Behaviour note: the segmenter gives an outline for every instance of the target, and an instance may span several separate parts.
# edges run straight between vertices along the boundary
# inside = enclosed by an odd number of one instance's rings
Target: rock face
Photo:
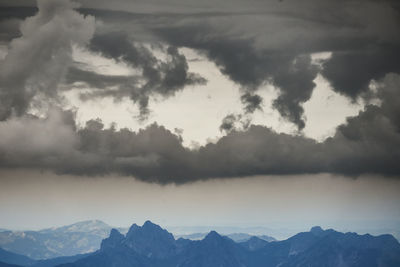
[[[71,264],[59,265],[66,267],[104,267],[108,266],[121,267],[132,267],[136,266],[147,267],[215,267],[267,267],[316,266],[336,267],[340,266],[353,267],[370,267],[400,267],[400,244],[392,235],[384,235],[376,237],[369,235],[358,235],[354,233],[342,233],[331,230],[324,230],[319,227],[312,228],[310,232],[300,233],[284,241],[268,242],[256,237],[251,238],[245,242],[237,243],[227,237],[219,235],[216,231],[211,231],[203,240],[195,241],[181,238],[176,241],[171,234],[157,225],[148,221],[143,226],[133,225],[125,236],[113,229],[107,239],[103,240],[100,250]]]
[[[252,237],[248,240],[240,243],[243,247],[250,251],[253,251],[258,250],[264,247],[268,244],[268,242],[264,240],[257,237]]]
[[[129,230],[126,236],[125,245],[137,253],[143,255],[147,256],[149,258],[165,259],[176,253],[177,247],[173,235],[159,226],[147,220],[142,227],[140,227],[134,224]]]

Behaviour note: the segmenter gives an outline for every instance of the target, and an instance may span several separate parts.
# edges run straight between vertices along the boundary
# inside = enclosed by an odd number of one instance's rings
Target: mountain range
[[[171,233],[150,221],[146,221],[142,226],[133,224],[124,236],[118,229],[111,229],[108,237],[102,240],[100,248],[94,252],[67,257],[61,257],[45,260],[33,260],[28,257],[0,249],[0,266],[61,267],[133,267],[137,266],[144,267],[269,267],[381,267],[400,267],[400,243],[391,235],[372,236],[368,234],[360,235],[351,232],[343,233],[330,229],[324,230],[320,227],[314,227],[308,232],[301,232],[285,240],[268,242],[256,236],[237,242],[226,236],[221,235],[215,231],[211,231],[202,240],[193,240],[182,238],[175,238]],[[69,230],[77,231],[73,228],[67,227],[61,232]],[[88,228],[89,232],[93,228]]]
[[[14,253],[23,255],[35,260],[44,260],[59,257],[66,257],[93,252],[99,249],[102,240],[108,236],[112,228],[111,226],[99,220],[88,220],[65,226],[49,228],[37,231],[10,231],[4,229],[0,230],[0,247]],[[229,230],[225,235],[237,242],[245,241],[254,236],[247,233],[229,233]],[[181,238],[196,240],[202,240],[208,233],[194,233],[192,234],[174,235],[175,238]],[[266,235],[256,235],[260,238],[269,241],[274,241],[274,238]],[[129,228],[117,228],[118,231],[125,234]],[[239,229],[227,229],[232,231]]]
[[[251,267],[262,266],[267,267],[271,266],[289,267],[296,266],[357,267],[400,267],[400,244],[392,235],[373,236],[369,235],[359,235],[355,233],[341,233],[331,229],[325,230],[319,227],[314,227],[308,232],[303,232],[283,241],[268,242],[257,237],[253,237],[246,241],[238,243],[212,230],[204,239],[196,241],[180,238],[175,240],[172,234],[159,226],[147,221],[143,226],[133,225],[125,236],[113,228],[108,238],[103,240],[100,250],[73,263],[64,264],[59,267],[85,267],[98,266],[131,267],[135,266],[162,267],[175,266],[184,267]]]

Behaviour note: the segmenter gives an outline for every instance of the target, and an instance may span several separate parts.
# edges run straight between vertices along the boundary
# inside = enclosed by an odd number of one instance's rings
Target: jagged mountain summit
[[[232,233],[228,234],[223,234],[223,235],[228,237],[234,241],[237,242],[243,242],[247,241],[253,237],[257,237],[264,240],[270,242],[275,241],[277,240],[273,237],[266,235],[254,235],[246,233]],[[204,238],[205,238],[208,233],[194,233],[190,234],[187,234],[175,235],[176,238],[181,238],[193,240],[200,240]]]
[[[148,221],[142,226],[132,225],[127,234],[123,235],[116,229],[111,230],[110,236],[102,241],[100,250],[73,263],[59,265],[65,267],[100,267],[104,266],[125,267],[139,266],[144,267],[167,267],[171,266],[188,267],[265,267],[318,266],[335,267],[340,266],[353,267],[400,267],[400,244],[392,235],[373,236],[369,235],[359,235],[355,233],[341,233],[331,229],[325,230],[319,227],[314,227],[308,232],[303,232],[283,241],[268,242],[259,238],[254,237],[244,242],[238,243],[212,230],[204,239],[195,241],[181,238],[175,240],[169,232],[157,225]]]

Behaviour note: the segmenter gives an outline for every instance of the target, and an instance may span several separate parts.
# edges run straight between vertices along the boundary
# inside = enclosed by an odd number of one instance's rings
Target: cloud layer
[[[276,174],[334,173],[354,176],[369,173],[400,176],[400,144],[400,82],[398,58],[400,39],[396,34],[399,27],[399,8],[390,1],[367,1],[360,7],[357,2],[305,1],[304,5],[288,2],[253,2],[255,9],[238,12],[243,7],[240,1],[233,1],[229,11],[224,13],[213,9],[208,1],[204,2],[206,12],[190,13],[190,8],[182,10],[182,14],[142,14],[88,9],[74,10],[77,6],[66,0],[38,0],[39,13],[22,21],[19,35],[15,32],[16,22],[11,21],[8,13],[0,26],[11,30],[2,40],[6,41],[16,36],[9,44],[8,53],[0,63],[0,167],[46,169],[62,174],[99,175],[114,173],[132,176],[144,181],[163,184],[192,182],[201,179]],[[189,47],[202,54],[217,65],[223,75],[240,85],[243,114],[228,114],[223,121],[220,129],[228,134],[215,142],[195,149],[184,148],[180,136],[157,124],[153,124],[136,132],[126,129],[105,128],[101,120],[90,120],[83,129],[76,126],[74,112],[63,110],[59,85],[85,84],[93,89],[81,93],[82,100],[109,97],[118,100],[127,96],[140,107],[140,119],[145,119],[149,112],[148,101],[153,96],[169,97],[191,85],[207,83],[205,79],[189,70],[187,59],[180,51],[180,47]],[[286,119],[296,125],[299,130],[305,127],[303,104],[310,99],[315,86],[314,80],[318,74],[323,75],[336,91],[352,99],[379,100],[380,104],[369,104],[359,114],[338,127],[334,136],[321,143],[301,135],[280,134],[265,126],[250,124],[250,114],[262,107],[263,100],[258,93],[266,83],[278,88],[278,96],[273,102],[273,107]],[[101,74],[81,68],[71,60],[73,45],[86,46],[92,52],[127,64],[139,73],[129,76]],[[320,52],[332,52],[332,56],[320,64],[313,61],[312,55]],[[42,109],[47,116],[34,116],[35,111]],[[370,83],[376,83],[376,90],[371,89]],[[96,25],[93,16],[99,21]]]
[[[117,130],[113,128],[106,129],[100,120],[89,121],[83,129],[76,129],[73,113],[60,110],[52,110],[46,119],[28,117],[14,118],[0,124],[0,167],[5,168],[28,168],[49,169],[59,173],[81,175],[102,175],[112,173],[133,176],[144,181],[164,184],[171,183],[186,183],[201,179],[276,174],[334,173],[355,176],[368,173],[395,176],[400,175],[400,154],[398,149],[393,149],[400,146],[400,120],[392,114],[399,114],[400,93],[398,89],[400,84],[400,75],[388,75],[382,82],[377,93],[382,102],[381,106],[370,105],[357,116],[349,118],[346,123],[338,127],[335,136],[321,143],[309,138],[276,133],[270,128],[252,125],[246,130],[232,130],[215,143],[210,143],[195,150],[185,148],[180,137],[161,126],[154,124],[137,132],[126,129]]]
[[[158,14],[114,12],[101,12],[94,10],[85,10],[89,14],[94,14],[107,25],[102,28],[102,37],[94,39],[97,46],[105,48],[105,54],[117,58],[131,53],[132,47],[124,45],[124,38],[117,38],[122,44],[118,46],[120,53],[113,53],[117,48],[107,49],[109,41],[113,36],[116,29],[123,32],[133,40],[140,42],[157,44],[161,42],[176,47],[189,47],[203,54],[217,65],[222,73],[241,86],[244,113],[250,113],[260,108],[262,100],[256,93],[265,84],[271,84],[279,90],[278,98],[273,102],[273,107],[286,119],[296,125],[299,130],[304,129],[306,120],[302,105],[310,99],[315,86],[313,81],[319,72],[329,81],[334,90],[356,101],[368,93],[370,82],[384,77],[387,73],[400,71],[397,59],[400,43],[397,32],[400,27],[398,5],[393,1],[365,1],[361,4],[357,1],[321,1],[309,0],[299,3],[291,1],[251,1],[244,4],[240,1],[219,1],[218,3],[206,1],[201,4],[184,5],[182,1],[177,0],[169,3],[177,8],[178,14],[172,14],[166,5],[158,1],[154,1],[154,9]],[[332,57],[326,60],[320,65],[311,60],[311,55],[322,52],[332,52]],[[118,1],[114,9],[129,10],[124,1]],[[148,10],[139,3],[136,8]],[[132,57],[137,64],[142,61]]]

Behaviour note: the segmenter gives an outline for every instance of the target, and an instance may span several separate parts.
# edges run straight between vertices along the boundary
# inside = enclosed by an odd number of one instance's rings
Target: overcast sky
[[[231,1],[143,0],[93,1],[48,0],[28,1],[2,1],[0,18],[0,227],[19,228],[37,228],[68,223],[83,219],[102,219],[114,225],[125,225],[150,219],[169,225],[215,224],[260,225],[285,222],[292,227],[307,227],[314,224],[350,229],[351,224],[373,227],[400,226],[400,63],[400,7],[396,1],[351,0],[347,1],[312,0],[296,1]]]

